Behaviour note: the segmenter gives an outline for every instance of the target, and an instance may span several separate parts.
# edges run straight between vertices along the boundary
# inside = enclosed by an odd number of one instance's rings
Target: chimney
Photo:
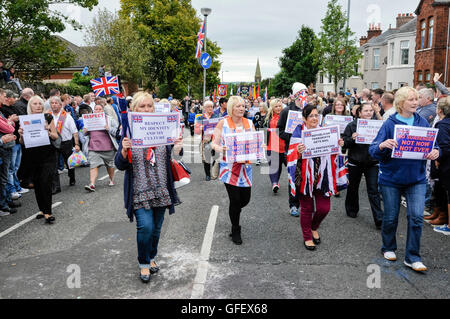
[[[372,38],[377,37],[382,34],[381,26],[380,22],[378,25],[373,24],[369,24],[369,28],[367,37],[367,41],[370,41]]]
[[[414,19],[414,15],[411,13],[406,13],[401,14],[399,13],[396,19],[396,28],[399,29],[399,28],[413,19]]]
[[[362,36],[360,39],[360,46],[362,46],[368,42],[368,38],[366,36]]]

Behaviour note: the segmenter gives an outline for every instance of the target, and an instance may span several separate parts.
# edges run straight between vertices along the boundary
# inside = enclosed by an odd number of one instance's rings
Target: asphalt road
[[[406,212],[402,207],[398,233],[398,262],[385,261],[380,253],[381,233],[374,228],[364,184],[360,188],[360,213],[357,219],[346,218],[344,207],[345,190],[339,198],[332,198],[332,210],[319,231],[323,243],[312,253],[304,248],[299,219],[289,215],[287,175],[284,169],[279,194],[273,195],[268,175],[260,173],[266,168],[254,166],[254,182],[251,201],[241,215],[243,245],[235,246],[228,236],[231,228],[228,215],[228,199],[224,185],[218,181],[205,182],[202,164],[192,163],[199,160],[197,141],[191,144],[189,136],[185,141],[185,161],[193,171],[191,183],[178,191],[183,202],[173,215],[166,214],[157,259],[162,269],[147,286],[138,279],[136,236],[136,225],[128,221],[123,206],[123,171],[116,174],[116,186],[108,187],[108,179],[98,182],[96,193],[88,193],[83,188],[88,182],[88,168],[76,169],[77,186],[69,187],[67,174],[61,175],[62,192],[54,197],[54,203],[61,202],[54,210],[56,224],[48,225],[42,220],[31,219],[23,224],[17,225],[38,212],[33,192],[24,195],[20,201],[23,205],[17,214],[0,218],[0,298],[62,298],[72,299],[106,298],[185,299],[194,298],[217,299],[387,298],[450,298],[449,269],[450,264],[450,238],[433,231],[429,224],[424,225],[421,251],[423,262],[430,268],[426,274],[418,274],[403,265],[406,235]],[[106,176],[106,170],[101,167],[99,177]]]

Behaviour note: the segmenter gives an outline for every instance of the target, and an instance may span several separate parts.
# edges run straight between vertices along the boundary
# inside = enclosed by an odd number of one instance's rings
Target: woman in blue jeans
[[[397,259],[395,252],[397,250],[396,235],[401,195],[405,196],[407,204],[407,218],[408,222],[405,259],[404,264],[416,271],[426,271],[427,267],[422,263],[419,251],[422,230],[426,188],[426,160],[401,159],[391,158],[392,151],[398,144],[394,137],[394,130],[396,125],[404,125],[422,127],[429,127],[428,122],[416,113],[418,105],[418,93],[414,88],[404,87],[396,92],[394,104],[397,113],[391,115],[381,128],[377,136],[369,148],[369,152],[372,157],[380,161],[379,183],[384,201],[384,212],[382,226],[382,252],[387,260],[393,261]],[[439,150],[435,149],[425,157],[430,160],[436,160],[439,156]]]
[[[172,147],[175,154],[182,154],[182,139],[178,139],[174,145],[140,149],[131,147],[131,139],[124,137],[115,158],[115,164],[118,169],[125,171],[124,191],[127,214],[132,223],[134,215],[137,225],[137,237],[138,259],[140,270],[140,279],[145,283],[150,282],[150,275],[156,273],[160,267],[155,263],[160,235],[166,209],[171,214],[175,213],[174,206],[181,203],[175,190],[171,167],[171,157]],[[147,93],[139,93],[134,97],[131,107],[131,112],[155,112],[153,97]]]

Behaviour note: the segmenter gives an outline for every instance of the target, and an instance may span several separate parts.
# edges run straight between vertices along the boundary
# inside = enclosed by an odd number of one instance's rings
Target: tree
[[[149,78],[149,87],[154,88],[158,86],[165,87],[164,91],[179,96],[186,95],[188,84],[196,94],[202,87],[203,70],[194,57],[197,40],[196,36],[200,27],[200,22],[190,0],[121,0],[122,5],[119,15],[124,18],[129,17],[132,25],[139,33],[141,38],[146,42],[149,56],[145,64],[144,71]],[[220,49],[215,42],[208,41],[208,53],[212,56],[213,63],[207,74],[207,87],[212,88],[220,81],[219,76],[220,64],[217,59],[220,54]]]
[[[14,67],[30,78],[41,78],[49,75],[61,68],[70,64],[73,60],[73,56],[66,51],[66,47],[61,40],[53,35],[65,30],[64,22],[68,23],[76,29],[82,28],[77,22],[58,12],[50,9],[49,5],[63,2],[78,5],[91,10],[98,2],[98,0],[26,0],[0,0],[0,46],[1,58],[7,67]]]
[[[337,92],[337,86],[339,81],[354,75],[357,75],[355,67],[362,55],[356,45],[357,41],[356,38],[350,39],[354,34],[347,25],[347,18],[340,5],[337,4],[337,0],[330,0],[328,4],[328,8],[324,19],[322,19],[322,25],[318,40],[315,43],[315,59],[320,65],[320,71],[330,74],[334,82],[335,88],[335,92]]]
[[[303,83],[307,86],[311,83],[315,83],[317,74],[319,70],[318,61],[315,60],[314,53],[314,44],[317,39],[313,29],[303,25],[299,31],[296,39],[291,46],[283,50],[283,56],[281,57],[279,62],[281,70],[275,77],[271,83],[269,91],[271,95],[283,96],[290,95],[293,82],[299,82]]]
[[[89,53],[93,59],[98,62],[97,67],[103,64],[110,68],[113,74],[120,74],[122,79],[128,81],[139,84],[146,81],[145,65],[149,58],[146,42],[141,38],[139,33],[134,29],[129,18],[119,17],[120,16],[105,9],[97,14],[93,21],[92,25],[87,28],[87,32],[85,36],[85,41],[90,47]]]

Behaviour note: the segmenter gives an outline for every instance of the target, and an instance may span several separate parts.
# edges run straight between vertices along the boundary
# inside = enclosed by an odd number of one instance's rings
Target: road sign
[[[200,58],[200,62],[201,66],[205,69],[209,69],[212,63],[212,61],[211,56],[207,53],[203,53]]]

